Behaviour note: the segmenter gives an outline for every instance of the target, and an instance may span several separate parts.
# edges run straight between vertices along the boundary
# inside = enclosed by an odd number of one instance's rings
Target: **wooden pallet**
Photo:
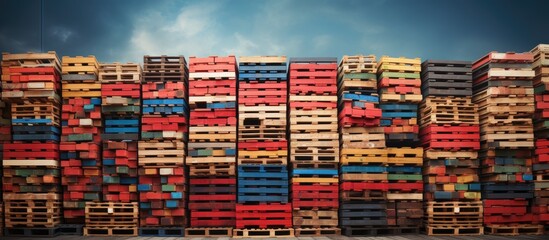
[[[138,221],[138,213],[139,215],[137,204],[136,202],[130,203],[108,202],[86,202],[85,212],[86,218],[86,227],[107,227],[111,226],[126,227],[130,228],[133,227],[137,227]]]
[[[489,225],[485,226],[485,234],[496,235],[516,236],[521,235],[540,235],[544,234],[544,225],[524,224],[520,224],[518,225]]]
[[[334,228],[338,226],[338,210],[293,210],[293,226],[299,228]]]
[[[474,226],[476,225],[464,226],[454,226],[450,225],[446,226],[433,226],[427,225],[425,229],[426,229],[426,234],[430,236],[462,236],[483,235],[484,233],[484,228],[482,225]]]
[[[32,53],[32,52],[16,54],[2,53],[2,67],[10,67],[14,66],[29,67],[53,67],[60,71],[61,69],[61,62],[58,57],[55,51],[49,51],[46,53]]]
[[[139,83],[141,80],[141,74],[142,70],[139,64],[129,63],[124,64],[122,63],[114,63],[110,64],[100,64],[99,75],[99,80],[103,83],[116,83],[120,82],[129,83]]]
[[[189,175],[192,176],[225,176],[223,175],[234,176],[235,174],[235,164],[234,162],[232,163],[192,163],[188,164],[189,168]]]
[[[57,200],[51,200],[14,199],[5,201],[4,223],[7,228],[24,227],[34,227],[49,228],[56,227],[61,221],[61,202]]]
[[[84,75],[88,74],[93,75],[98,75],[99,64],[95,56],[91,55],[86,57],[80,56],[71,57],[67,56],[62,56],[62,74],[80,74]]]
[[[233,229],[233,233],[232,237],[235,238],[264,238],[266,237],[275,238],[282,237],[280,238],[294,237],[294,229],[292,228],[283,228],[285,229],[279,228],[281,229]]]
[[[139,164],[140,166],[157,165],[164,165],[183,164],[185,159],[185,144],[181,141],[166,141],[160,142],[142,141],[138,141],[138,150]]]
[[[297,237],[315,237],[334,236],[339,236],[341,233],[341,229],[334,227],[332,228],[294,228],[296,238]]]

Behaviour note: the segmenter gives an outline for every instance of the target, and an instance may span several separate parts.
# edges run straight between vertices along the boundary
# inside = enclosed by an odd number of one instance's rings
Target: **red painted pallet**
[[[467,149],[480,150],[480,126],[439,126],[431,124],[426,127],[421,128],[420,133],[421,139],[425,147],[435,149]]]
[[[227,88],[236,89],[237,84],[237,80],[210,80],[204,79],[206,80],[194,80],[189,82],[189,88],[194,90],[195,89],[199,89],[203,88],[207,89],[222,88]]]
[[[22,143],[4,143],[3,148],[3,158],[16,160],[17,159],[22,160],[27,159],[31,160],[35,159],[37,160],[42,159],[55,160],[59,160],[59,145],[54,143],[30,143],[26,144]]]
[[[183,98],[187,98],[187,88],[185,82],[147,82],[142,84],[142,99],[164,99]]]
[[[141,94],[141,89],[140,84],[134,84],[130,83],[130,84],[117,83],[115,84],[102,84],[101,90],[101,94],[103,97],[114,96],[128,97],[135,98],[140,98]]]
[[[239,149],[244,150],[252,150],[250,151],[259,150],[272,150],[287,149],[287,141],[283,140],[279,141],[263,141],[255,140],[257,141],[251,140],[249,140],[245,142],[239,142],[238,147]]]
[[[236,88],[226,88],[228,87],[221,88],[217,87],[219,88],[190,88],[192,89],[190,97],[191,96],[232,96],[236,95]]]
[[[290,93],[294,95],[336,95],[337,93],[337,85],[333,84],[335,85],[327,86],[306,86],[308,85],[292,86],[290,88]]]
[[[271,228],[292,227],[292,213],[291,204],[270,204],[248,205],[236,204],[236,228]]]
[[[292,74],[305,74],[324,73],[337,74],[337,67],[338,69],[337,63],[320,63],[322,64],[314,63],[291,63],[289,67],[290,75],[291,76],[297,76]]]
[[[545,163],[549,162],[549,140],[545,139],[536,139],[535,144],[536,148],[535,149],[535,153],[536,157],[535,159],[536,163]]]
[[[201,57],[197,57],[193,56],[189,57],[189,72],[235,72],[236,68],[236,60],[235,56],[230,55],[228,56],[222,56],[224,57],[217,56]]]
[[[289,104],[291,109],[303,110],[307,110],[326,109],[333,109],[337,108],[337,102],[306,102],[290,101]]]

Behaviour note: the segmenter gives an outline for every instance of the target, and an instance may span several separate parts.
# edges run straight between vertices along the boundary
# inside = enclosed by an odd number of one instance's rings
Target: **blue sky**
[[[413,57],[428,59],[474,60],[490,51],[519,52],[528,51],[539,43],[549,43],[549,19],[544,11],[549,7],[549,1],[539,0],[364,0],[301,0],[297,1],[281,0],[206,0],[186,1],[164,0],[120,0],[114,1],[102,0],[84,1],[62,0],[44,0],[44,6],[42,43],[44,51],[55,50],[60,55],[95,55],[102,62],[142,62],[142,56],[162,54],[192,56],[224,55],[233,54],[238,56],[259,55],[285,55],[289,57],[304,57],[323,56],[340,58],[344,55],[367,54]],[[40,0],[0,0],[0,51],[5,52],[19,52],[40,51]]]

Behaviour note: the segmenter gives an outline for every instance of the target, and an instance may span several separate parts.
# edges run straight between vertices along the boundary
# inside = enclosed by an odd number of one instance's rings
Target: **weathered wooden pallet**
[[[519,235],[541,235],[544,233],[544,229],[543,225],[529,224],[519,224],[515,225],[489,225],[485,226],[485,234],[496,235],[516,236]]]
[[[224,176],[222,175],[234,176],[235,174],[235,164],[234,162],[232,163],[192,163],[188,165],[189,167],[189,175],[192,176]]]
[[[32,53],[32,52],[16,54],[2,53],[2,67],[10,67],[14,66],[27,67],[53,67],[59,71],[61,70],[61,62],[58,57],[55,51],[49,51],[46,53]]]

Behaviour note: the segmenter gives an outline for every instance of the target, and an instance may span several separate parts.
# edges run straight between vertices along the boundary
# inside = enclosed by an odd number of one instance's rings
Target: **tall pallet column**
[[[384,130],[380,125],[382,112],[379,106],[379,100],[376,71],[377,64],[375,55],[357,55],[353,56],[343,56],[338,68],[339,121],[340,143],[340,210],[339,220],[344,236],[357,236],[374,235],[388,225],[387,197],[388,183],[386,166],[387,162],[387,154]]]
[[[144,56],[142,84],[142,99],[141,140],[138,144],[138,165],[139,183],[138,187],[139,197],[140,221],[139,236],[183,236],[186,223],[186,190],[185,165],[186,145],[188,125],[188,104],[187,100],[188,78],[188,71],[184,56]]]
[[[483,235],[482,221],[483,215],[478,172],[479,165],[478,154],[480,147],[480,132],[479,119],[476,104],[472,103],[472,63],[465,61],[427,60],[422,63],[422,90],[424,98],[420,106],[420,137],[424,150],[424,172],[425,189],[424,194],[426,214],[426,231],[428,235]],[[452,220],[452,224],[447,223]]]
[[[100,63],[99,80],[101,81],[102,115],[104,126],[104,132],[102,136],[102,168],[103,184],[102,189],[104,202],[98,204],[130,203],[137,208],[138,160],[137,144],[139,139],[139,124],[141,112],[141,82],[142,72],[140,64],[128,63]],[[137,236],[137,221],[117,226],[97,225],[92,224],[93,217],[86,212],[86,221],[84,229],[84,235],[91,236],[97,235],[128,236]]]
[[[545,231],[549,232],[549,141],[549,45],[544,44],[540,44],[530,51],[534,56],[534,60],[532,67],[535,72],[535,76],[533,81],[534,87],[536,112],[534,116],[535,146],[535,152],[533,165],[534,177],[534,198],[533,207],[534,221],[545,225]]]
[[[10,143],[11,139],[11,111],[10,104],[4,100],[0,99],[0,159],[3,159],[3,149],[5,143]],[[0,236],[3,236],[4,222],[4,218],[3,195],[2,188],[0,188]],[[4,183],[3,182],[3,168],[0,163],[0,184]],[[0,92],[2,91],[2,87],[0,84]],[[0,67],[0,76],[2,71]],[[2,76],[2,80],[5,78]],[[8,76],[5,77],[9,78]]]
[[[85,221],[85,203],[89,201],[93,202],[102,201],[101,151],[101,133],[102,129],[101,108],[101,84],[98,78],[99,64],[94,56],[82,57],[70,57],[64,56],[62,60],[62,89],[63,101],[61,118],[62,122],[60,153],[62,172],[63,200],[63,229],[71,229],[74,234],[81,235],[83,225]]]
[[[339,189],[338,172],[339,155],[337,126],[337,58],[291,58],[289,71],[290,113],[291,185],[291,190],[293,213],[293,223],[296,236],[314,236],[339,235],[338,220],[338,210],[339,206],[338,193]]]
[[[230,237],[235,224],[236,212],[236,148],[237,132],[236,87],[237,83],[236,60],[234,56],[222,56],[201,57],[189,57],[189,75],[190,131],[188,149],[187,165],[189,169],[189,204],[190,228],[185,229],[185,236],[202,237]]]
[[[421,220],[423,216],[423,181],[422,177],[423,149],[419,147],[419,127],[417,123],[418,113],[418,105],[422,98],[420,87],[421,83],[420,74],[422,61],[418,58],[412,59],[400,57],[394,58],[383,56],[379,61],[377,70],[378,80],[378,90],[380,98],[382,113],[381,124],[384,128],[387,148],[387,166],[388,192],[387,196],[388,204],[387,210],[388,226],[392,227],[394,233],[411,233],[418,232],[421,225]]]
[[[481,166],[482,195],[484,207],[484,216],[485,234],[505,234],[538,233],[543,230],[543,226],[532,224],[533,216],[530,211],[530,201],[534,196],[534,187],[532,175],[532,150],[534,146],[534,138],[532,118],[534,111],[534,95],[532,79],[534,75],[531,65],[533,58],[532,53],[500,53],[492,52],[473,63],[473,101],[478,105],[481,128],[481,150],[480,154]]]
[[[233,237],[245,237],[259,235],[270,237],[284,237],[293,236],[291,204],[289,200],[287,157],[286,113],[287,105],[287,71],[286,56],[260,56],[256,57],[239,57],[238,120],[238,201],[236,207],[236,227],[233,231]]]
[[[53,236],[57,234],[61,218],[61,199],[59,151],[60,119],[60,75],[61,67],[60,62],[55,52],[46,53],[3,54],[2,69],[3,101],[11,103],[13,141],[4,144],[3,163],[3,195],[5,211],[5,235],[10,236]]]

